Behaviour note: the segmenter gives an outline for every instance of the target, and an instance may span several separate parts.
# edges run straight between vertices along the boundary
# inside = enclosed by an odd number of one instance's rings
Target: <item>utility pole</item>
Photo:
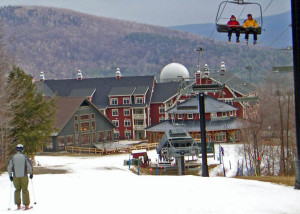
[[[296,138],[297,156],[297,160],[295,160],[296,172],[295,189],[300,189],[300,66],[300,13],[300,2],[297,0],[291,0],[292,20],[293,43],[293,50],[294,72],[294,81],[295,103],[295,108],[296,130]]]

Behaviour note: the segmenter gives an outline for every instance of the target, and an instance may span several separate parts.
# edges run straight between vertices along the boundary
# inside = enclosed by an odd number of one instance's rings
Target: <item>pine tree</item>
[[[36,84],[32,82],[32,77],[24,72],[24,71],[17,67],[13,67],[13,68],[9,75],[9,85],[12,90],[11,97],[19,96],[18,102],[14,106],[14,116],[13,123],[14,127],[13,131],[14,141],[13,147],[20,143],[24,145],[25,149],[25,153],[29,156],[33,158],[36,151],[41,148],[43,144],[46,140],[54,131],[54,127],[55,103],[55,98],[49,99],[44,99],[41,93],[37,92]]]

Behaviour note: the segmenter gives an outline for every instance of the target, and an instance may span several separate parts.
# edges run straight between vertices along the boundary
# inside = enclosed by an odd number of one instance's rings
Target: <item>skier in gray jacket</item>
[[[18,144],[16,148],[16,154],[12,156],[9,162],[8,169],[8,174],[10,179],[14,184],[16,190],[15,191],[15,204],[17,205],[17,209],[21,209],[21,199],[20,194],[22,189],[22,195],[23,205],[25,205],[25,209],[29,209],[30,200],[29,196],[28,185],[28,179],[27,174],[29,170],[31,180],[33,177],[33,169],[32,164],[28,157],[25,155],[23,153],[24,148],[22,144]]]

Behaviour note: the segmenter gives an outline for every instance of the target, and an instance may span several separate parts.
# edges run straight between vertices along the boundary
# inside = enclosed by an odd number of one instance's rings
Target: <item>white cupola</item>
[[[210,74],[209,68],[207,64],[205,64],[203,73],[205,74],[203,75],[209,76]]]
[[[40,81],[44,82],[45,78],[44,73],[42,72],[40,72]]]
[[[119,68],[117,68],[116,71],[116,79],[120,79],[121,77],[121,73]]]
[[[82,74],[81,70],[78,70],[77,79],[79,81],[81,81],[83,77]]]
[[[226,72],[226,69],[225,62],[222,62],[221,64],[220,71],[222,72]]]

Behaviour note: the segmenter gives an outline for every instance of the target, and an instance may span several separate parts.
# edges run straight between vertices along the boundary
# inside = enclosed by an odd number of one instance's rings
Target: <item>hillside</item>
[[[291,12],[288,12],[280,14],[271,16],[264,17],[263,22],[263,33],[258,37],[260,41],[262,46],[277,48],[285,48],[288,46],[292,46],[292,28],[288,27],[291,23]],[[172,29],[192,33],[222,41],[227,41],[227,33],[218,33],[215,28],[215,23],[209,23],[207,24],[194,24],[188,25],[172,26],[168,28]],[[238,20],[242,23],[243,20]],[[240,38],[244,38],[243,36]]]
[[[46,78],[74,78],[78,69],[82,69],[84,77],[105,76],[114,76],[115,68],[120,67],[122,75],[133,75],[158,74],[165,65],[172,62],[178,62],[183,64],[193,73],[198,60],[195,48],[199,46],[205,49],[201,56],[201,64],[208,63],[212,69],[218,69],[221,61],[225,61],[227,68],[234,72],[238,72],[250,64],[254,66],[255,78],[259,79],[274,66],[292,64],[292,58],[291,53],[258,47],[249,48],[244,45],[234,45],[221,42],[196,35],[166,28],[88,15],[68,10],[44,7],[27,7],[23,6],[0,8],[0,18],[3,23],[9,50],[14,57],[17,64],[28,73],[38,76],[41,71],[45,72]],[[247,75],[246,71],[240,73]]]

